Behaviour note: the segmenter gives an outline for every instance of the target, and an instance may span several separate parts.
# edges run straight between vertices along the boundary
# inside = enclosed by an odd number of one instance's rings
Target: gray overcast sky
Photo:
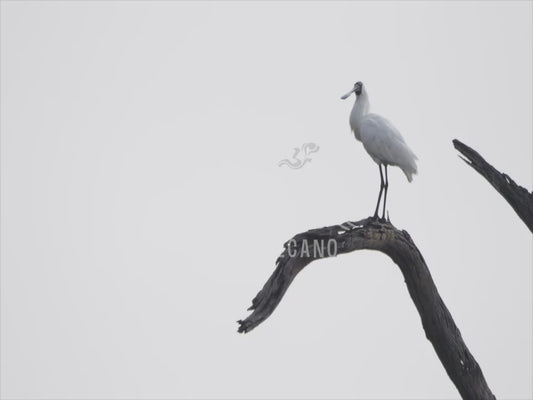
[[[394,225],[408,230],[424,255],[441,294],[497,397],[532,398],[532,245],[530,232],[493,188],[457,157],[450,141],[455,137],[474,147],[495,166],[532,190],[532,2],[198,2],[2,1],[1,12],[1,396],[8,398],[453,398],[459,397],[426,338],[397,266],[380,253],[360,252],[314,263],[297,278],[271,319],[246,336],[236,334],[236,320],[246,316],[246,307],[271,273],[284,241],[306,229],[364,218],[373,212],[379,184],[378,169],[349,132],[348,117],[353,101],[339,99],[359,79],[366,84],[373,110],[387,117],[398,127],[419,158],[419,174],[410,185],[398,169],[390,171],[389,211]],[[311,163],[296,171],[276,165],[304,142],[315,142],[321,147]]]

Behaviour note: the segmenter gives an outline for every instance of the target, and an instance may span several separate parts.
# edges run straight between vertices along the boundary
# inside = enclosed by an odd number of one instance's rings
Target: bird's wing
[[[406,143],[403,137],[399,131],[390,121],[383,117],[379,115],[375,114],[367,114],[363,119],[362,124],[366,129],[375,130],[379,130],[387,135],[387,139],[397,141],[401,143]]]
[[[375,114],[367,114],[361,121],[360,128],[361,140],[366,150],[369,154],[376,162],[391,165],[396,165],[402,168],[405,172],[416,173],[416,163],[417,157],[407,145],[400,132],[387,119]]]

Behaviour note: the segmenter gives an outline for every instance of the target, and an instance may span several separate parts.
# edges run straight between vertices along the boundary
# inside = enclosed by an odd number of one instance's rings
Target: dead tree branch
[[[508,175],[501,173],[486,161],[481,155],[471,148],[454,138],[453,143],[454,147],[464,156],[463,160],[480,174],[501,194],[527,226],[533,233],[533,192],[528,192],[528,190],[516,184]]]
[[[410,295],[420,315],[427,339],[431,342],[448,375],[464,399],[495,399],[486,382],[479,366],[462,339],[461,334],[437,290],[423,257],[406,231],[400,231],[388,222],[377,221],[371,217],[357,222],[352,222],[311,230],[297,235],[284,245],[284,251],[277,260],[275,271],[254,299],[250,308],[253,312],[246,319],[239,321],[239,332],[249,332],[269,317],[278,305],[294,278],[305,266],[318,259],[364,249],[377,250],[389,256],[399,267],[403,275]],[[309,249],[316,243],[331,244],[330,251],[333,247],[333,240],[336,247],[336,254],[332,254],[324,249],[323,254],[313,254]]]

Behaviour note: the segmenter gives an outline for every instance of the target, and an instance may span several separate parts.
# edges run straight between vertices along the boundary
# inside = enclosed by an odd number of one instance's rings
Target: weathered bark
[[[389,256],[399,267],[404,277],[410,295],[420,315],[427,339],[431,342],[448,375],[464,399],[495,399],[486,382],[479,366],[462,339],[460,332],[437,290],[423,257],[407,232],[396,229],[390,222],[378,221],[371,217],[357,222],[347,222],[343,224],[311,230],[297,235],[284,245],[285,249],[277,261],[275,271],[254,299],[250,308],[253,312],[244,320],[239,321],[239,332],[249,332],[270,316],[280,302],[289,286],[295,277],[303,268],[316,259],[325,258],[333,255],[325,251],[323,255],[303,252],[306,243],[311,249],[314,243],[326,244],[330,240],[334,240],[337,246],[337,255],[363,249],[377,250]]]
[[[465,158],[461,157],[464,161],[479,173],[502,195],[532,232],[533,232],[533,192],[529,192],[524,188],[516,184],[508,175],[501,173],[488,163],[484,159],[481,155],[471,148],[454,138],[453,145]]]

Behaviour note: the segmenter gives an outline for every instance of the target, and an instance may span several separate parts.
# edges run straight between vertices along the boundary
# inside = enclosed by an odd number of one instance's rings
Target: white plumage
[[[386,201],[388,188],[388,175],[387,168],[389,165],[394,166],[398,166],[405,174],[409,182],[411,183],[413,175],[417,173],[416,156],[406,143],[400,132],[388,120],[381,116],[373,113],[368,113],[369,107],[368,95],[362,82],[358,82],[354,84],[353,89],[343,96],[342,99],[349,97],[352,93],[356,93],[356,100],[350,115],[350,126],[357,140],[361,141],[366,151],[379,166],[381,181],[379,196],[374,217],[378,217],[378,211],[383,191],[385,192],[384,198],[382,218],[385,218]],[[385,180],[382,171],[382,166],[384,167],[385,175]]]

